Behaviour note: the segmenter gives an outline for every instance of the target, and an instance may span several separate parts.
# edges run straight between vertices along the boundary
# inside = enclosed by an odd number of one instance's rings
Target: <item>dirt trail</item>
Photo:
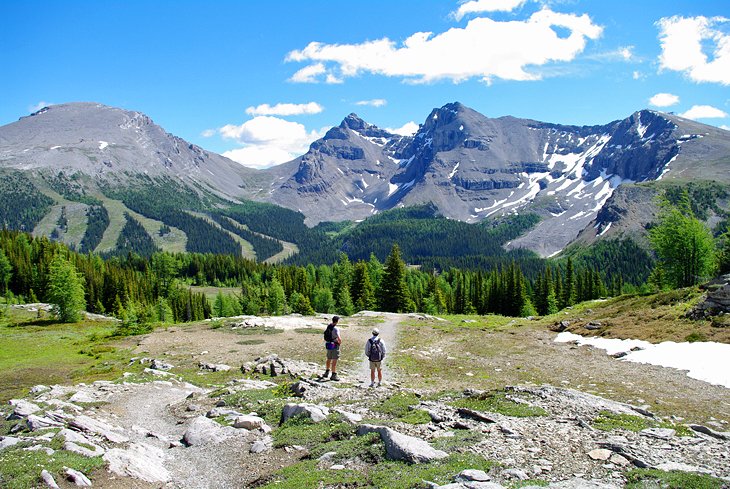
[[[379,313],[378,316],[383,318],[385,322],[375,325],[380,331],[380,337],[386,346],[387,352],[383,367],[383,376],[385,384],[395,381],[393,377],[393,373],[388,367],[389,362],[392,361],[392,356],[397,348],[397,329],[398,325],[406,316],[398,314],[388,313]],[[365,342],[361,344],[362,358],[357,375],[359,380],[369,383],[370,375],[369,360],[364,355]]]

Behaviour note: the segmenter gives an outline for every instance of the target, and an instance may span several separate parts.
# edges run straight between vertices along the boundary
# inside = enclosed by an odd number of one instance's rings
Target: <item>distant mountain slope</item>
[[[158,246],[173,246],[165,236],[174,236],[174,249],[205,251],[237,250],[239,237],[255,248],[257,256],[272,256],[281,246],[266,237],[296,245],[303,258],[328,262],[337,252],[321,230],[306,228],[323,221],[361,221],[390,209],[427,204],[434,209],[434,218],[476,223],[504,216],[531,214],[539,216],[539,222],[503,245],[508,249],[526,248],[544,256],[553,256],[577,238],[585,244],[609,237],[628,226],[644,227],[654,214],[648,202],[656,192],[624,186],[631,183],[711,180],[730,184],[730,132],[661,112],[642,110],[624,119],[597,126],[568,126],[511,117],[489,118],[457,102],[432,110],[413,137],[392,134],[350,114],[299,158],[266,170],[249,169],[165,132],[144,114],[92,103],[74,103],[51,106],[0,128],[0,177],[7,191],[0,194],[0,221],[10,227],[54,235],[70,244],[110,250],[126,221],[122,207],[132,212]],[[229,217],[249,230],[239,229],[227,221]],[[218,220],[191,217],[198,212]],[[621,224],[610,215],[623,215]],[[230,228],[221,234],[220,223]],[[389,228],[379,223],[378,233]]]
[[[204,188],[210,192],[227,197],[241,195],[243,189],[249,188],[262,175],[217,154],[206,151],[166,132],[144,114],[92,103],[70,103],[47,107],[14,123],[0,127],[0,167],[28,171],[78,173],[123,185],[129,175],[140,174],[156,177],[173,178],[195,188]]]
[[[433,203],[445,217],[473,223],[489,217],[529,211],[538,213],[544,220],[525,235],[508,243],[511,248],[525,247],[547,256],[560,251],[592,221],[616,188],[623,183],[688,177],[730,179],[727,169],[730,152],[730,132],[664,113],[642,110],[625,119],[600,126],[567,126],[511,117],[488,118],[458,102],[433,110],[413,137],[395,136],[366,123],[352,114],[320,140],[312,144],[308,153],[279,169],[271,190],[273,202],[304,212],[310,224],[325,220],[361,220],[380,211],[394,207]]]

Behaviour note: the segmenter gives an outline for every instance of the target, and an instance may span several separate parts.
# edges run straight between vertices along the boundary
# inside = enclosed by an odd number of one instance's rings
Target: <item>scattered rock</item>
[[[667,462],[656,465],[656,469],[664,471],[676,471],[698,473],[710,474],[712,471],[695,466],[679,462]]]
[[[74,469],[70,468],[65,468],[65,474],[68,480],[72,482],[79,487],[92,487],[91,481],[82,473]]]
[[[183,443],[188,446],[194,446],[219,443],[227,437],[221,425],[210,419],[204,416],[200,416],[193,419],[183,436]]]
[[[648,428],[640,431],[641,435],[653,438],[664,440],[670,440],[675,436],[676,432],[674,429],[666,428]]]
[[[321,422],[329,416],[330,412],[328,408],[320,405],[308,404],[303,403],[301,404],[286,404],[282,411],[281,423],[283,423],[290,418],[298,415],[303,414],[310,418],[315,423]]]
[[[3,436],[5,437],[0,437],[0,450],[13,446],[17,444],[21,441],[19,438],[7,436]]]
[[[707,427],[700,425],[692,424],[687,425],[694,431],[705,434],[714,438],[725,441],[730,440],[730,436],[724,433],[719,432]]]
[[[199,364],[199,369],[203,370],[215,372],[221,372],[230,371],[231,369],[230,365],[220,364],[213,364],[200,361]]]
[[[63,426],[63,423],[54,420],[47,417],[38,416],[31,414],[26,418],[26,423],[30,431],[35,431],[48,428],[54,428]]]
[[[114,443],[125,443],[129,441],[128,437],[114,430],[116,428],[109,424],[85,415],[78,415],[69,422],[69,426],[85,432],[98,434],[110,441]]]
[[[330,470],[344,470],[345,468],[345,466],[341,464],[335,464],[330,467]]]
[[[359,414],[348,412],[339,408],[334,409],[334,411],[341,415],[348,423],[353,424],[357,424],[362,422],[363,417]]]
[[[41,471],[41,478],[49,489],[60,489],[52,475],[46,470],[45,469]]]
[[[502,475],[508,478],[516,479],[521,480],[525,480],[529,479],[529,475],[525,471],[518,469],[507,469],[502,472]]]
[[[236,417],[241,416],[244,414],[233,409],[222,407],[216,407],[206,412],[206,417],[211,418],[215,418],[223,416],[232,417]]]
[[[463,471],[457,476],[457,480],[484,482],[489,480],[489,477],[485,471],[472,469],[468,469]]]
[[[236,417],[233,424],[234,428],[244,429],[249,430],[261,429],[266,425],[265,420],[257,416],[247,415],[242,415],[237,417]]]
[[[37,412],[41,410],[41,408],[35,404],[25,400],[20,400],[14,399],[9,401],[9,404],[13,406],[14,408],[12,412],[6,419],[10,420],[21,419],[27,418],[28,416]]]
[[[592,321],[590,322],[584,326],[584,328],[591,331],[601,329],[602,325],[603,324],[597,321]]]
[[[357,431],[357,435],[361,436],[366,434],[375,432],[379,433],[385,445],[387,456],[394,460],[400,460],[412,463],[425,463],[447,457],[447,453],[433,448],[428,443],[421,439],[400,433],[390,428],[386,427],[370,425],[361,425]]]
[[[461,417],[471,419],[482,422],[487,423],[497,423],[496,419],[481,412],[466,408],[460,408],[456,411]]]
[[[62,438],[65,440],[64,445],[64,449],[87,457],[104,456],[105,451],[102,447],[94,443],[81,433],[64,428],[56,434],[56,438]]]
[[[250,449],[250,452],[256,454],[266,452],[272,449],[273,441],[272,437],[266,436],[268,437],[254,441]]]
[[[109,471],[120,476],[125,476],[134,477],[150,483],[165,483],[170,480],[170,476],[167,470],[164,466],[165,455],[161,449],[142,443],[133,443],[126,449],[115,448],[108,451],[103,458],[108,464]]]
[[[609,459],[613,453],[611,450],[605,449],[595,449],[588,452],[588,455],[591,459],[596,460],[604,461]]]

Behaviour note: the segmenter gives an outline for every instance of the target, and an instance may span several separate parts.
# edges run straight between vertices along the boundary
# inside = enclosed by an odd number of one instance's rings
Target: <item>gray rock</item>
[[[335,464],[330,467],[330,470],[344,470],[345,468],[345,466],[341,464]]]
[[[56,438],[62,438],[65,440],[64,445],[64,449],[88,457],[102,456],[105,452],[104,448],[94,443],[81,433],[64,428],[56,434]]]
[[[195,446],[221,443],[227,436],[224,431],[222,426],[214,421],[203,416],[200,416],[193,419],[183,436],[183,442],[188,446]]]
[[[166,371],[170,370],[175,367],[171,364],[162,361],[157,359],[153,359],[150,364],[150,367],[155,370],[159,370]]]
[[[13,446],[17,444],[21,441],[19,438],[8,436],[3,436],[5,437],[0,437],[0,450]]]
[[[172,373],[167,371],[150,368],[145,368],[143,372],[146,373],[159,377],[169,377],[173,375]]]
[[[230,365],[220,364],[214,364],[203,362],[199,362],[199,369],[203,370],[215,372],[230,371],[231,369]]]
[[[298,415],[303,414],[308,417],[314,422],[317,423],[325,420],[330,413],[329,409],[325,406],[304,403],[300,404],[288,404],[283,407],[281,421],[282,423],[289,419]]]
[[[247,415],[241,415],[236,418],[233,424],[234,428],[239,428],[249,430],[262,429],[266,425],[265,420],[257,416]]]
[[[45,469],[41,471],[41,478],[49,489],[60,489],[52,475],[46,470]]]
[[[200,410],[202,408],[197,404],[191,404],[186,407],[186,411],[191,412],[195,412]]]
[[[266,452],[271,450],[273,442],[272,438],[267,436],[265,438],[254,441],[250,449],[250,452],[256,454]]]
[[[65,468],[65,474],[68,480],[69,480],[79,487],[92,487],[91,481],[81,472],[71,468]]]
[[[334,411],[341,415],[348,423],[352,424],[356,424],[361,422],[363,418],[361,415],[343,410],[339,408],[334,409]]]
[[[680,462],[665,462],[657,465],[655,468],[664,471],[676,471],[696,473],[709,474],[711,473],[711,471],[700,467],[687,464]]]
[[[486,472],[479,470],[472,469],[468,469],[462,471],[457,477],[458,479],[467,481],[471,481],[484,482],[490,479]]]
[[[675,436],[676,432],[674,429],[666,428],[648,428],[640,431],[640,434],[647,437],[655,438],[665,440],[670,440]]]
[[[8,402],[13,406],[13,410],[11,414],[7,417],[8,420],[21,419],[27,418],[28,416],[37,412],[41,410],[41,408],[35,404],[25,400],[21,400],[13,399]]]
[[[588,455],[591,459],[596,460],[604,461],[609,459],[613,453],[610,449],[595,449],[588,452]]]
[[[318,459],[318,461],[328,461],[332,459],[338,453],[334,452],[326,452],[325,454],[321,455]]]
[[[724,433],[716,431],[712,429],[702,425],[690,424],[689,427],[693,430],[697,432],[702,433],[717,439],[725,441],[730,440],[730,436]]]
[[[507,469],[502,472],[502,475],[508,478],[516,479],[521,480],[525,480],[529,479],[529,475],[524,471],[520,469]]]
[[[242,413],[233,409],[222,407],[215,407],[206,413],[207,418],[215,418],[223,416],[228,416],[235,417],[244,415]]]
[[[27,426],[31,431],[35,431],[48,428],[54,428],[63,426],[63,423],[54,420],[46,417],[37,416],[32,414],[27,417],[26,422]]]
[[[107,461],[109,471],[120,476],[127,476],[136,478],[151,483],[165,483],[170,481],[170,474],[164,466],[165,457],[164,453],[161,449],[142,443],[133,443],[126,449],[115,448],[108,451],[103,458],[106,463]]]
[[[114,443],[125,443],[129,441],[128,437],[116,431],[118,429],[109,424],[85,415],[78,415],[69,421],[69,426],[84,432],[97,434]]]
[[[574,478],[568,480],[552,483],[547,487],[551,489],[620,489],[620,486],[613,485],[590,480],[586,480],[582,478]],[[537,486],[527,486],[536,489]],[[527,487],[523,487],[523,489],[528,489]]]
[[[423,463],[444,458],[449,455],[442,451],[434,449],[424,440],[400,433],[390,428],[386,427],[370,425],[361,425],[357,431],[358,437],[373,432],[379,433],[385,445],[387,456],[392,459],[405,461],[411,463]]]

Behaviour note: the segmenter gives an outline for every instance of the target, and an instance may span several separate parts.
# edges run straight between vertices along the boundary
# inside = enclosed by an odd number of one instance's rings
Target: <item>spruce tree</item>
[[[77,322],[80,318],[80,311],[85,308],[84,283],[84,279],[76,269],[72,263],[59,254],[57,254],[51,263],[49,273],[47,300],[53,305],[53,311],[61,322]]]
[[[4,251],[5,250],[0,249],[0,285],[2,288],[2,293],[6,294],[8,290],[8,284],[12,276],[12,267],[10,262]]]
[[[367,263],[360,261],[355,266],[354,273],[352,295],[355,306],[358,310],[372,310],[376,308],[375,289],[370,278],[369,269]]]
[[[400,249],[397,244],[393,244],[391,251],[386,260],[382,279],[379,290],[379,300],[381,310],[389,312],[407,312],[411,310],[412,304],[406,282],[406,269],[405,264],[401,258]]]

